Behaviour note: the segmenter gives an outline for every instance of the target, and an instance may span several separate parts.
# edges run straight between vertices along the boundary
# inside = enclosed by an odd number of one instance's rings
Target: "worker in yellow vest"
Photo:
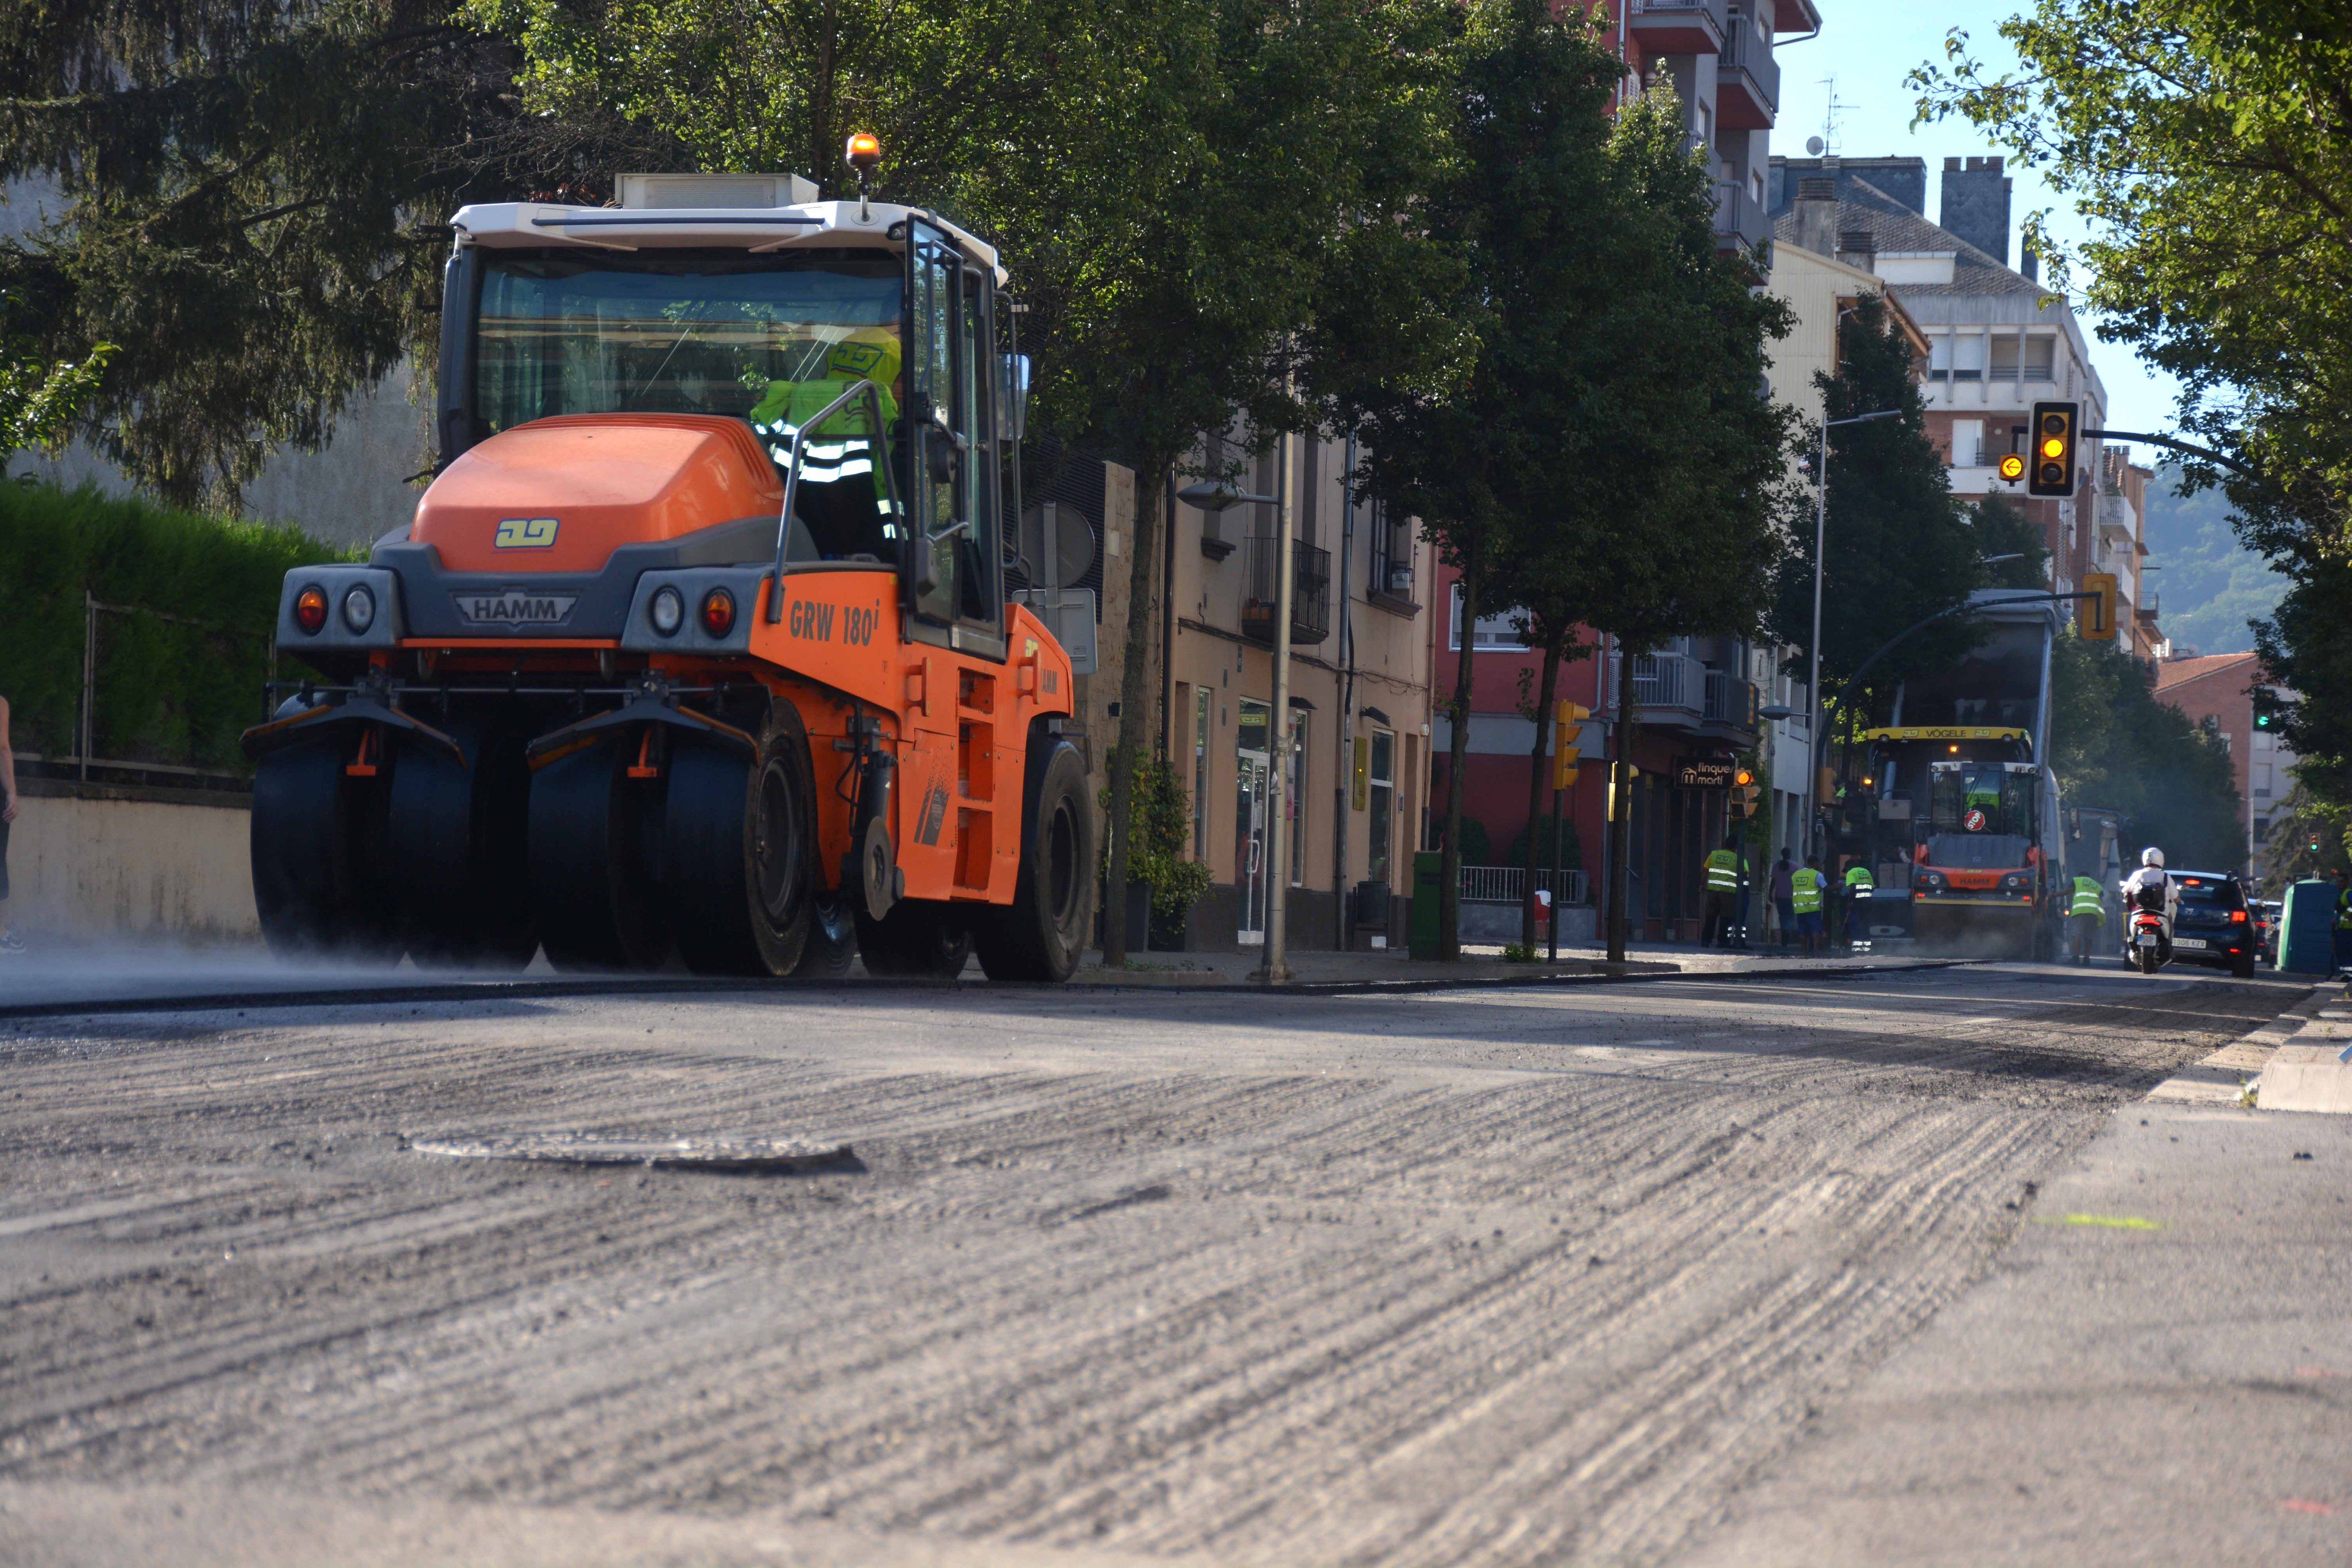
[[[1821,867],[1821,857],[1818,852],[1807,854],[1805,865],[1793,873],[1791,880],[1792,900],[1802,954],[1811,956],[1823,946],[1823,924],[1822,910],[1827,880]]]
[[[2069,913],[2074,960],[2078,967],[2087,966],[2101,927],[2105,924],[2103,886],[2096,879],[2077,875],[2073,880],[2073,892]]]
[[[1735,903],[1740,881],[1740,863],[1736,841],[1727,838],[1722,847],[1707,855],[1705,862],[1704,918],[1701,940],[1703,946],[1731,946]]]
[[[1850,948],[1858,953],[1869,950],[1870,911],[1867,904],[1874,891],[1874,879],[1867,864],[1858,860],[1847,868],[1843,878],[1846,901],[1846,936]]]

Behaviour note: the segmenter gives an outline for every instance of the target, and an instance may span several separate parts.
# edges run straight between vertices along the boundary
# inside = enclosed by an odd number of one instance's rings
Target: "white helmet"
[[[2165,864],[2165,858],[2160,849],[2152,846],[2144,850],[2141,858],[2141,864],[2145,867],[2162,869]]]

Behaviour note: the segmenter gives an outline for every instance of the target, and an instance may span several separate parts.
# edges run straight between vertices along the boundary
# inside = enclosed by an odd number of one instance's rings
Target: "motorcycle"
[[[2143,975],[2155,975],[2172,956],[2170,936],[2166,930],[2163,910],[2164,894],[2160,888],[2141,889],[2136,895],[2136,904],[2130,911],[2128,956]]]

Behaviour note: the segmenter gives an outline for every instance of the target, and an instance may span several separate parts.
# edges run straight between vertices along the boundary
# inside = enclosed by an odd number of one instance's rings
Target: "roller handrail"
[[[860,379],[794,431],[782,502],[774,564],[774,589],[769,597],[766,618],[771,625],[782,622],[782,581],[785,574],[791,523],[805,445],[811,434],[863,393],[873,418],[877,464],[881,470],[902,557],[906,551],[910,521],[900,502],[888,445],[888,424],[884,416],[879,386],[869,379]]]

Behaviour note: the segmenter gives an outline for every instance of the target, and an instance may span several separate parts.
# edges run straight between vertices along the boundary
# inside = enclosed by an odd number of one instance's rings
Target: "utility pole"
[[[1291,975],[1285,959],[1289,841],[1286,814],[1289,800],[1286,773],[1292,748],[1288,700],[1294,575],[1293,516],[1297,491],[1292,468],[1295,459],[1292,437],[1280,436],[1280,456],[1276,466],[1276,612],[1268,795],[1270,813],[1267,834],[1267,922],[1261,969],[1252,977],[1269,985],[1286,982]]]

